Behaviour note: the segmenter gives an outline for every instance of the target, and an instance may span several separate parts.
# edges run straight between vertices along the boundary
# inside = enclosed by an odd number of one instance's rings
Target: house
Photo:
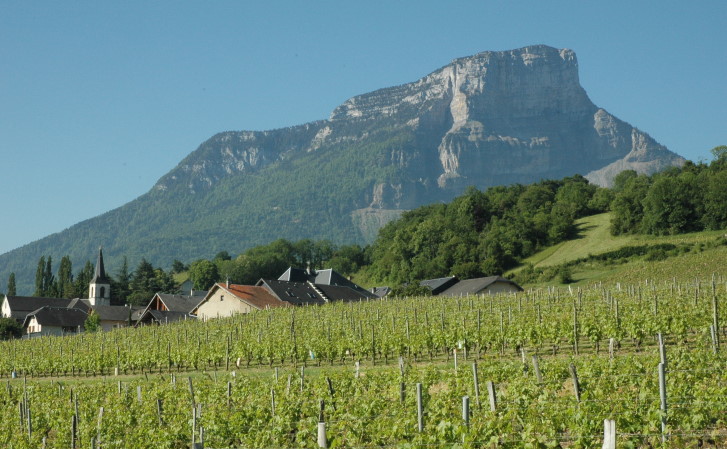
[[[71,299],[55,298],[29,297],[20,296],[5,296],[1,308],[3,318],[15,318],[19,323],[23,323],[27,315],[32,312],[46,306],[56,308],[66,308],[71,303]]]
[[[487,277],[463,280],[457,282],[440,292],[438,296],[446,296],[453,297],[471,295],[488,294],[511,293],[523,291],[521,287],[513,281],[499,276],[491,276]]]
[[[205,296],[207,292],[203,296],[174,294],[157,293],[146,307],[141,312],[136,324],[160,324],[193,318],[191,313]]]
[[[137,307],[110,305],[92,305],[89,299],[81,299],[77,298],[72,300],[67,307],[81,310],[89,314],[94,313],[99,316],[99,323],[101,330],[108,331],[117,328],[128,327],[130,323],[135,323],[134,317],[138,318],[138,312],[143,309]]]
[[[421,281],[420,285],[426,287],[430,289],[433,296],[439,295],[441,293],[454,285],[459,281],[457,277],[453,276],[447,277],[427,280]]]
[[[113,329],[127,327],[134,322],[133,320],[135,312],[142,309],[125,306],[96,306],[91,309],[91,313],[97,314],[99,317],[99,323],[102,331],[108,331]]]
[[[321,305],[329,302],[338,301],[355,301],[368,300],[376,297],[374,294],[365,290],[361,291],[347,286],[337,285],[316,284],[312,282],[295,282],[280,280],[266,280],[260,279],[256,285],[265,288],[278,299],[297,306],[306,305]]]
[[[295,306],[312,305],[322,305],[329,301],[313,284],[305,282],[296,282],[281,280],[264,280],[262,279],[257,282],[256,286],[264,289],[278,300]]]
[[[63,307],[44,306],[27,314],[24,320],[23,325],[24,333],[31,337],[35,336],[48,335],[62,336],[68,334],[81,332],[88,314],[82,310]]]
[[[189,278],[179,285],[177,290],[177,294],[188,296],[194,296],[202,298],[208,293],[204,290],[193,290],[193,283]]]
[[[367,298],[374,298],[375,296],[371,292],[356,284],[344,276],[332,269],[314,270],[310,269],[304,270],[299,268],[289,267],[277,280],[284,281],[304,283],[311,283],[317,285],[322,285],[347,287],[358,292],[363,296]]]
[[[214,318],[225,317],[243,313],[249,313],[255,310],[262,310],[277,307],[289,307],[290,303],[282,301],[270,293],[266,288],[259,286],[240,285],[225,283],[217,283],[212,287],[204,298],[194,308],[192,312],[198,318],[204,320]]]
[[[372,293],[378,298],[382,298],[390,294],[392,290],[391,287],[386,286],[382,286],[380,287],[374,287],[371,289],[371,293]]]

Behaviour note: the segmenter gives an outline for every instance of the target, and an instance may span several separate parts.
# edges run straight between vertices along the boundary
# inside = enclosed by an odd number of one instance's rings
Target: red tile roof
[[[218,283],[217,286],[228,291],[241,300],[259,309],[263,309],[275,307],[287,307],[292,306],[288,303],[280,300],[274,296],[266,289],[262,287],[247,285],[229,284],[229,287],[224,283]]]

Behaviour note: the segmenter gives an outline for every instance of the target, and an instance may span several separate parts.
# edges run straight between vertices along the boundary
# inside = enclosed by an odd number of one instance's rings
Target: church
[[[67,335],[84,331],[84,324],[90,314],[98,314],[100,329],[105,331],[131,325],[135,322],[141,309],[127,306],[119,306],[111,305],[111,279],[107,276],[104,264],[102,248],[99,248],[94,275],[89,284],[88,299],[40,298],[36,297],[6,296],[1,307],[2,317],[13,318],[23,325],[24,338],[30,338],[45,335]]]

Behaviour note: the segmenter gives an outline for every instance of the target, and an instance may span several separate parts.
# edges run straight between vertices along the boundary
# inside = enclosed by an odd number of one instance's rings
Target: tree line
[[[234,257],[223,250],[210,260],[200,259],[188,265],[176,259],[168,272],[143,259],[132,273],[126,260],[112,278],[112,296],[118,303],[145,304],[155,293],[176,291],[173,274],[187,272],[195,290],[206,290],[216,282],[225,281],[241,284],[254,284],[260,279],[276,278],[289,267],[331,268],[345,275],[355,274],[379,285],[417,285],[419,280],[450,276],[468,278],[500,274],[518,265],[521,260],[546,247],[576,237],[576,219],[593,214],[611,211],[611,231],[613,235],[635,233],[660,235],[727,228],[727,145],[713,148],[714,160],[710,163],[687,163],[650,176],[638,174],[632,170],[623,172],[614,179],[614,188],[602,188],[591,184],[580,175],[530,184],[491,187],[484,191],[471,187],[449,203],[427,205],[407,212],[381,229],[372,245],[337,245],[327,240],[302,239],[294,242],[284,239],[253,247]],[[52,272],[52,258],[40,257],[37,268],[35,296],[86,297],[94,266],[89,261],[73,276],[70,258],[63,257],[56,273]],[[14,294],[15,280],[12,272],[8,284],[8,295]]]
[[[134,271],[130,273],[126,257],[122,265],[114,275],[110,276],[112,304],[117,305],[146,305],[153,295],[159,292],[164,293],[172,293],[177,290],[172,271],[167,272],[161,268],[153,266],[143,258]],[[73,267],[69,256],[63,256],[54,274],[52,257],[41,256],[38,262],[33,297],[63,298],[69,299],[78,298],[88,298],[89,285],[94,275],[95,268],[91,262],[87,260],[82,268],[73,275]],[[7,296],[16,296],[15,273],[10,273],[8,281]]]
[[[611,230],[612,234],[647,234],[658,235],[675,234],[705,230],[719,230],[727,227],[727,146],[720,146],[711,150],[714,158],[710,164],[703,163],[695,164],[689,161],[681,167],[674,167],[651,176],[639,175],[633,171],[622,172],[614,179]]]

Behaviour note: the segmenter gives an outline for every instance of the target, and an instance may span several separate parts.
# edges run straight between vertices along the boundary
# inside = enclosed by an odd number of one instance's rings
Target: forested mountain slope
[[[371,242],[379,228],[405,210],[454,198],[468,186],[482,187],[556,179],[579,173],[600,184],[610,182],[614,165],[650,173],[684,161],[645,134],[593,104],[579,83],[577,60],[574,51],[538,45],[510,51],[488,52],[457,59],[415,82],[354,97],[337,107],[328,119],[288,128],[268,131],[224,132],[211,137],[159,181],[148,193],[119,208],[0,256],[0,281],[15,271],[20,292],[30,289],[36,262],[41,255],[70,256],[77,268],[102,245],[112,271],[126,255],[133,267],[142,256],[156,265],[168,266],[175,258],[187,261],[210,256],[223,249],[235,252],[282,237],[291,240],[303,238],[329,239],[337,243]]]

